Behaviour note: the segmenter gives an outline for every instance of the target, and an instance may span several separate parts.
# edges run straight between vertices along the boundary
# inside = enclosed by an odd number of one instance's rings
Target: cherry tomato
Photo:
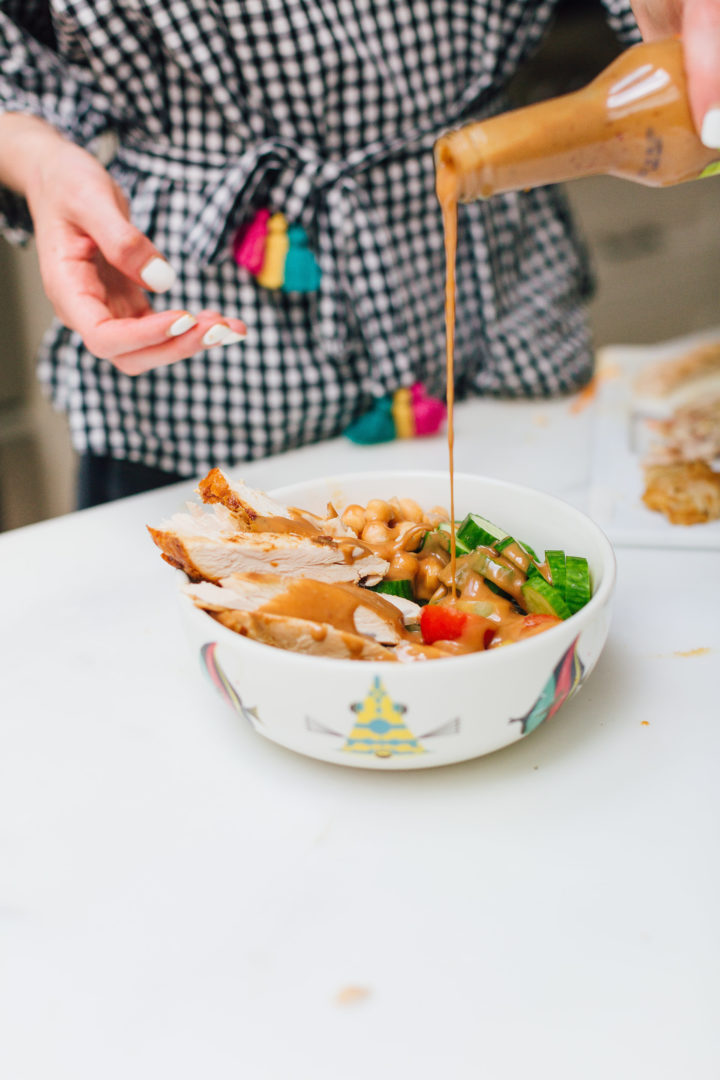
[[[423,607],[420,619],[420,628],[425,644],[432,644],[438,640],[455,640],[460,637],[467,623],[469,615],[450,606],[433,604]]]
[[[465,636],[469,648],[481,650],[487,648],[497,629],[496,625],[486,618],[475,614],[461,611],[449,605],[427,605],[421,610],[420,627],[424,643],[429,645],[439,641],[453,641]]]
[[[557,615],[546,613],[531,613],[524,616],[522,628],[520,632],[520,638],[526,638],[532,636],[564,621]]]

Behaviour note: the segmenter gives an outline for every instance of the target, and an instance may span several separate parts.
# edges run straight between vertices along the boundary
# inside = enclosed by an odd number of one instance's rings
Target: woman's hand
[[[633,9],[644,38],[650,40],[677,34],[683,37],[690,101],[695,123],[705,145],[714,149],[720,148],[720,0],[632,0]]]
[[[61,322],[78,333],[91,353],[110,362],[130,376],[186,358],[206,347],[240,341],[247,331],[243,323],[208,310],[194,315],[182,310],[153,311],[145,291],[166,292],[175,282],[175,272],[148,239],[130,223],[127,203],[121,190],[93,156],[59,136],[51,127],[34,118],[8,113],[0,118],[0,147],[5,164],[0,171],[0,179],[25,195],[34,223],[37,251],[44,288]]]

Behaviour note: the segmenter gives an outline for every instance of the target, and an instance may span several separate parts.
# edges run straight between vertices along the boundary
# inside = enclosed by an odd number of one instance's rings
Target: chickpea
[[[396,511],[388,502],[378,499],[373,499],[368,502],[366,509],[366,521],[377,521],[387,523],[394,522],[396,515]]]
[[[424,520],[433,528],[442,522],[451,520],[448,511],[444,508],[439,506],[435,506],[427,512]]]
[[[416,556],[408,552],[401,551],[395,554],[391,560],[389,570],[387,575],[390,579],[397,580],[414,580],[416,574],[418,569],[418,560]]]
[[[366,524],[366,516],[365,511],[359,504],[352,504],[347,507],[342,515],[342,521],[345,526],[353,531],[358,536],[360,536]]]
[[[423,520],[423,511],[417,502],[411,499],[399,499],[397,502],[401,519],[415,523],[421,523]]]
[[[413,522],[408,520],[401,520],[393,529],[394,537],[399,541],[411,531],[416,528]]]
[[[441,583],[440,575],[446,566],[442,559],[436,556],[428,556],[420,560],[415,579],[415,593],[418,599],[430,599],[439,587],[443,589],[443,596],[445,591]]]
[[[422,543],[427,531],[425,526],[416,524],[410,521],[401,521],[392,529],[394,551],[401,551],[416,552]]]
[[[369,520],[362,531],[361,539],[371,546],[383,544],[387,543],[391,538],[391,534],[389,529],[383,522],[376,520]]]

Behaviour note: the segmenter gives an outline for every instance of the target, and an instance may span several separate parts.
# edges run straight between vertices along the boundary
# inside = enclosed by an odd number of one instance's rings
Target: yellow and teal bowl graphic
[[[405,720],[406,706],[393,701],[380,678],[375,677],[365,699],[350,706],[356,715],[354,724],[342,749],[352,753],[372,754],[381,758],[399,754],[425,754],[425,749],[409,729]]]

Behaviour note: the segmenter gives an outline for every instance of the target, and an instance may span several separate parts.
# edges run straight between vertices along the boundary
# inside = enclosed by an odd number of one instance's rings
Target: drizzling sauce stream
[[[445,240],[448,440],[450,469],[452,600],[456,600],[453,447],[455,292],[455,269],[458,203],[586,176],[606,173],[654,186],[664,186],[716,173],[720,168],[717,150],[704,146],[695,128],[687,94],[682,41],[678,37],[637,44],[619,56],[585,88],[562,96],[465,125],[440,137],[435,146],[436,192],[442,212]]]
[[[455,328],[455,298],[456,290],[455,273],[457,238],[457,178],[452,164],[441,159],[437,163],[436,190],[441,209],[443,221],[446,268],[445,304],[446,336],[446,381],[448,446],[450,490],[450,535],[451,579],[450,595],[452,600],[457,599],[456,570],[456,535],[454,485],[454,350]]]

